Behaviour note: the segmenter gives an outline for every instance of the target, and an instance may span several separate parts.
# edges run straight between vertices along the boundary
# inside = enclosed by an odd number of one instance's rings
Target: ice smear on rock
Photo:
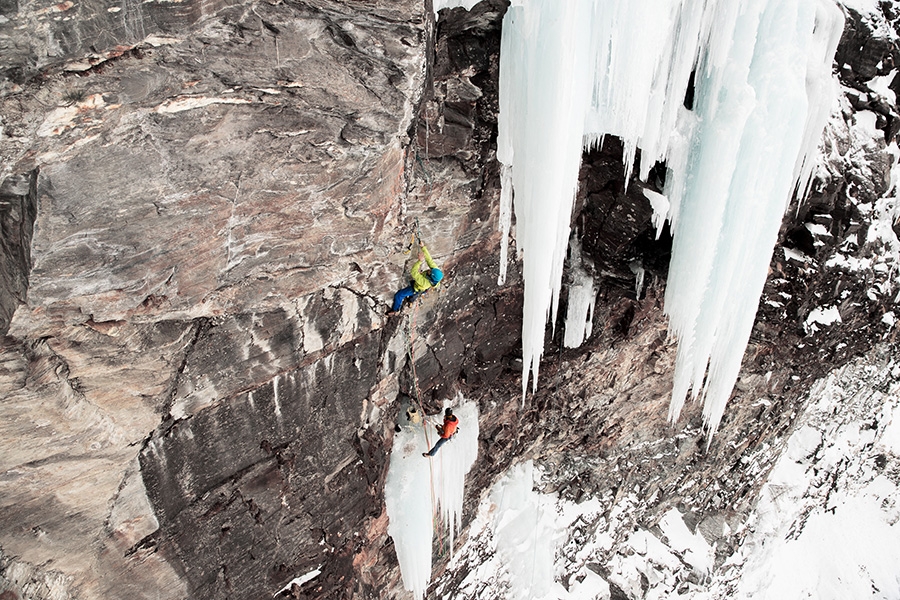
[[[582,256],[581,245],[576,238],[570,241],[570,275],[573,279],[568,287],[568,303],[565,323],[564,346],[568,348],[574,348],[579,346],[591,335],[593,314],[596,292],[593,278],[582,265],[586,259]]]
[[[439,513],[441,531],[436,533],[453,549],[455,534],[460,529],[465,477],[477,457],[478,441],[478,410],[476,404],[457,396],[453,410],[460,422],[455,436],[441,447],[434,458],[428,459],[422,456],[438,438],[434,425],[442,422],[442,414],[427,418],[424,425],[404,427],[395,434],[385,485],[385,504],[389,521],[388,532],[393,539],[405,588],[419,599],[424,597],[431,576],[433,528],[434,517]]]
[[[533,491],[533,463],[529,461],[512,468],[491,492],[491,500],[496,507],[494,534],[499,555],[509,571],[512,596],[524,598],[541,598],[549,592],[554,583],[554,556],[560,533],[544,523],[542,517],[555,508],[551,499],[543,497]],[[530,549],[530,555],[521,550]]]
[[[530,376],[535,389],[547,318],[554,322],[582,147],[600,143],[606,134],[623,138],[626,170],[630,173],[638,147],[642,149],[638,175],[645,179],[654,163],[665,160],[669,169],[664,192],[675,237],[666,297],[666,310],[679,345],[670,417],[676,420],[688,392],[704,396],[704,419],[711,432],[717,427],[740,366],[784,210],[793,192],[806,193],[816,146],[835,95],[831,63],[843,26],[842,12],[829,0],[752,0],[712,3],[701,0],[658,0],[651,9],[638,0],[571,0],[514,0],[504,18],[501,47],[498,160],[512,172],[503,179],[503,199],[514,197],[517,248],[522,252],[525,293],[523,313],[523,397]],[[684,107],[683,101],[693,71],[695,78],[693,111]]]
[[[564,500],[554,493],[544,494],[534,489],[541,472],[530,460],[510,468],[481,502],[474,522],[470,527],[468,541],[456,560],[450,562],[449,569],[459,569],[458,560],[466,560],[468,576],[461,582],[453,586],[452,597],[468,598],[482,597],[528,598],[535,600],[573,600],[609,598],[609,585],[599,576],[583,565],[568,581],[568,591],[560,582],[560,544],[566,540],[568,529],[578,522],[592,522],[602,512],[600,502],[595,498],[577,503]],[[451,597],[446,591],[438,588],[438,597]],[[499,596],[496,591],[500,586],[508,589]],[[488,556],[479,556],[477,548],[488,552]]]

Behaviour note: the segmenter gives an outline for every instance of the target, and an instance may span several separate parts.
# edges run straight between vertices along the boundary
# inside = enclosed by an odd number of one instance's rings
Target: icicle
[[[514,193],[517,249],[524,253],[523,366],[523,401],[529,376],[535,389],[547,317],[555,319],[564,253],[582,146],[591,147],[611,133],[624,139],[626,177],[630,177],[637,148],[642,148],[639,176],[645,180],[654,164],[665,160],[669,171],[663,196],[653,196],[657,233],[661,232],[661,214],[665,210],[675,237],[665,304],[671,332],[679,341],[670,418],[677,418],[687,393],[704,396],[705,425],[714,433],[738,373],[783,211],[793,191],[805,195],[809,185],[813,153],[831,106],[834,87],[830,64],[843,27],[843,15],[830,0],[744,0],[736,3],[707,0],[572,0],[514,0],[504,19],[501,46],[498,157],[508,175],[503,177],[504,202]],[[683,103],[693,72],[695,100],[690,111]]]
[[[565,347],[570,348],[578,347],[591,335],[593,311],[596,294],[593,277],[582,266],[585,261],[581,252],[581,244],[574,238],[569,242],[570,270],[572,281],[568,289],[568,300],[563,343]]]
[[[637,300],[640,300],[644,285],[645,276],[646,272],[640,260],[629,262],[629,268],[635,276],[635,296]]]
[[[280,402],[278,385],[279,381],[279,377],[277,374],[273,379],[273,389],[274,407],[274,411],[276,418],[280,420],[282,415]]]
[[[644,195],[649,201],[653,212],[651,221],[656,231],[656,239],[659,239],[665,224],[667,214],[669,214],[670,204],[666,196],[646,188],[642,190]]]

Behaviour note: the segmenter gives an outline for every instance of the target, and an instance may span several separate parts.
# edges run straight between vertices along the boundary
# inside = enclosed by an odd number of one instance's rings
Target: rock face
[[[270,596],[293,574],[284,569],[319,564],[322,547],[343,557],[332,570],[348,572],[354,543],[352,531],[379,504],[357,462],[364,451],[356,433],[385,399],[370,392],[394,330],[385,329],[380,302],[397,284],[402,269],[408,132],[422,92],[428,19],[419,3],[366,3],[366,9],[338,2],[250,5],[142,3],[116,11],[87,4],[15,5],[4,16],[3,134],[3,357],[3,551],[6,587],[18,595],[64,594],[73,597],[226,597],[228,586]],[[265,541],[232,560],[222,537],[231,518],[237,547],[254,536]],[[301,492],[264,485],[280,471],[302,467],[324,473],[289,476]],[[431,238],[436,257],[443,259],[456,250],[454,238]],[[336,529],[321,512],[345,501],[347,510]],[[377,476],[383,450],[373,449],[366,466]],[[271,518],[260,531],[247,531],[242,515],[256,528],[261,509]],[[295,523],[284,535],[294,540],[285,546],[277,530],[281,522]],[[268,490],[266,497],[241,488],[240,480]],[[208,522],[203,535],[181,524]],[[250,409],[244,421],[232,419],[238,407]],[[319,548],[325,532],[338,538]]]
[[[863,235],[889,185],[891,160],[882,142],[860,143],[857,108],[847,104],[825,138],[831,153],[812,198],[789,212],[765,292],[741,381],[709,451],[697,410],[687,410],[676,430],[665,420],[675,348],[667,339],[662,306],[668,242],[656,241],[641,185],[626,184],[616,141],[585,157],[574,224],[599,288],[593,335],[580,349],[560,350],[561,323],[549,339],[540,391],[519,404],[521,286],[514,262],[506,286],[496,286],[498,175],[494,155],[501,0],[443,12],[438,23],[420,2],[322,0],[250,4],[187,2],[106,6],[87,4],[0,3],[0,46],[4,59],[0,161],[0,324],[4,333],[0,358],[0,597],[11,598],[141,598],[404,597],[383,507],[382,489],[400,395],[419,396],[429,412],[459,391],[480,403],[482,447],[467,490],[467,522],[483,493],[506,467],[525,456],[554,474],[549,486],[573,497],[593,494],[612,505],[631,489],[648,499],[632,518],[649,527],[673,504],[706,521],[741,522],[815,378],[896,334],[883,317],[890,309],[890,273],[830,265],[839,252],[858,260],[871,257],[877,241]],[[398,318],[383,315],[393,291],[405,285],[406,247],[417,228],[448,276],[444,284]],[[842,43],[858,91],[892,47],[872,42],[862,58],[851,50],[872,32],[860,18]],[[817,307],[837,305],[843,322],[827,327],[806,325]],[[445,591],[468,572],[442,562],[436,567],[437,586]],[[635,290],[634,265],[649,272],[645,287]],[[315,578],[284,588],[292,579],[318,571]],[[722,539],[719,561],[736,539]],[[893,125],[877,120],[887,138]]]

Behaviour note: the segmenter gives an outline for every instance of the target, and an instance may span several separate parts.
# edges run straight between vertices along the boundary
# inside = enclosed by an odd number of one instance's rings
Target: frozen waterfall
[[[432,546],[435,532],[453,552],[455,534],[461,527],[465,477],[477,458],[478,446],[478,409],[475,403],[457,396],[453,410],[460,422],[456,434],[430,459],[421,456],[438,440],[435,425],[443,420],[441,414],[426,419],[425,423],[403,426],[394,436],[385,487],[385,504],[389,521],[388,532],[394,543],[404,585],[418,599],[424,598],[432,571]],[[433,530],[436,522],[440,531]]]
[[[498,157],[503,166],[502,225],[508,234],[510,201],[515,209],[517,250],[522,254],[525,289],[523,316],[523,398],[530,378],[535,389],[547,318],[554,322],[582,151],[611,134],[624,139],[626,171],[631,172],[638,147],[642,153],[637,175],[644,180],[655,163],[665,161],[668,171],[664,193],[674,241],[665,306],[678,347],[670,419],[676,420],[688,392],[703,397],[705,424],[715,432],[739,371],[783,213],[793,193],[806,194],[819,137],[836,95],[831,63],[843,26],[843,12],[830,0],[515,0],[504,17],[501,43]],[[691,110],[683,104],[693,72],[695,101]]]

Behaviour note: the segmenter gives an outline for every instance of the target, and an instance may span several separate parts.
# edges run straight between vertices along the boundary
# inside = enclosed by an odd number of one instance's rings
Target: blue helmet
[[[443,278],[443,274],[441,270],[437,268],[432,268],[429,273],[429,279],[433,285],[437,285]]]

